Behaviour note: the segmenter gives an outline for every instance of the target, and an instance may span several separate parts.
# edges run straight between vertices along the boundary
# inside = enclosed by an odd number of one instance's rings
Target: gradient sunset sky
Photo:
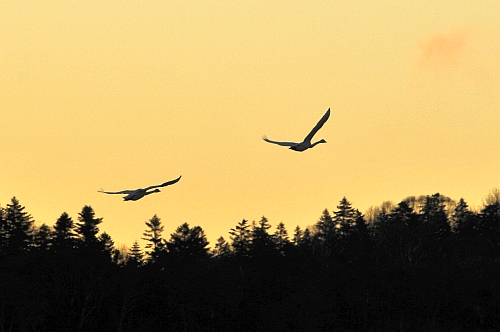
[[[438,192],[457,200],[462,197],[472,206],[479,207],[491,188],[500,187],[500,1],[125,1],[18,1],[0,1],[0,100],[1,120],[0,205],[5,207],[15,195],[37,222],[52,225],[64,211],[76,221],[83,205],[91,205],[103,222],[99,228],[111,235],[116,244],[130,245],[147,229],[144,223],[157,213],[165,228],[165,239],[183,222],[203,227],[211,244],[220,236],[225,236],[242,219],[257,220],[266,215],[274,229],[282,221],[291,235],[297,224],[303,228],[316,222],[324,209],[334,210],[344,195],[361,212],[386,200],[398,202],[410,195],[428,195]],[[274,140],[301,141],[329,107],[332,116],[314,138],[328,141],[302,153],[262,141],[263,134]],[[137,202],[124,202],[120,196],[97,193],[100,188],[110,191],[139,188],[171,180],[182,174],[181,181]]]

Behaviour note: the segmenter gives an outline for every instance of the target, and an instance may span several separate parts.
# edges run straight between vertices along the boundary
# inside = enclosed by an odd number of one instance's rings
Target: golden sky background
[[[315,1],[65,1],[0,1],[0,96],[1,124],[0,205],[5,207],[15,195],[39,224],[53,225],[63,211],[75,220],[84,205],[91,205],[102,222],[100,229],[109,233],[117,244],[131,245],[145,231],[145,222],[157,213],[165,227],[165,239],[183,222],[203,227],[211,243],[221,235],[229,239],[228,231],[244,218],[253,221],[265,215],[274,228],[282,221],[291,235],[295,227],[315,224],[324,209],[334,210],[344,195],[361,212],[388,199],[397,203],[409,195],[440,193],[457,200],[462,197],[472,206],[479,206],[490,189],[500,186],[500,1],[491,1]],[[314,138],[328,141],[302,153],[266,143],[260,138],[265,134],[273,140],[301,141],[330,106],[332,116]],[[110,191],[140,188],[173,179],[182,175],[180,182],[135,202],[124,202],[120,196],[97,193],[100,188]]]

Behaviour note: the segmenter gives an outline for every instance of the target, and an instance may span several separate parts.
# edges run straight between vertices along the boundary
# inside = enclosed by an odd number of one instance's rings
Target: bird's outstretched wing
[[[145,190],[147,190],[159,187],[163,187],[177,183],[181,178],[181,176],[179,176],[179,177],[173,180],[165,182],[159,185],[155,185],[145,188]]]
[[[305,138],[304,140],[305,142],[310,141],[311,141],[313,137],[316,133],[324,124],[328,119],[330,115],[330,108],[329,108],[322,118],[319,121],[316,125],[311,131]]]
[[[262,139],[267,142],[275,144],[282,146],[295,146],[299,144],[300,143],[292,142],[284,142],[274,141],[269,139],[265,136],[263,136]]]
[[[135,190],[126,190],[114,192],[104,191],[103,189],[99,189],[101,190],[98,190],[98,192],[108,194],[124,194],[128,195],[135,192]]]

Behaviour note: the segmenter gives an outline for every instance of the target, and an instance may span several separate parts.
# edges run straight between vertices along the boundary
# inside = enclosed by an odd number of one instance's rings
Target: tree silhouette
[[[111,256],[113,254],[114,246],[114,242],[111,237],[110,235],[105,232],[103,232],[98,238],[98,240],[101,244],[104,251],[108,253]]]
[[[2,248],[4,253],[8,255],[17,254],[29,251],[31,242],[32,228],[33,221],[31,215],[24,211],[25,207],[20,204],[16,197],[12,197],[11,202],[6,207],[4,211],[2,232],[3,234]]]
[[[141,266],[143,263],[143,254],[137,241],[136,239],[133,244],[129,251],[126,264],[135,267]]]
[[[0,257],[6,255],[8,247],[9,227],[5,218],[5,214],[4,210],[1,206],[0,209]]]
[[[288,250],[291,243],[288,237],[288,233],[285,227],[284,223],[280,222],[277,227],[273,237],[275,244],[276,248],[280,253],[281,255],[285,255]]]
[[[81,245],[85,248],[91,248],[100,251],[97,235],[99,231],[98,225],[102,222],[102,218],[96,218],[94,210],[91,206],[85,205],[79,214],[78,218],[78,222],[76,226],[76,232],[79,236],[80,241]]]
[[[75,240],[76,236],[74,232],[74,226],[72,218],[65,212],[63,212],[56,222],[54,227],[53,238],[53,248],[56,252],[65,251],[69,251],[75,247]]]
[[[165,248],[164,241],[161,235],[164,229],[161,223],[161,219],[155,214],[150,220],[145,222],[146,226],[149,228],[143,234],[145,238],[141,238],[149,242],[145,248],[150,250],[146,252],[149,256],[149,261],[153,262],[157,260],[161,253]]]
[[[238,223],[236,227],[231,229],[229,233],[231,234],[230,238],[232,242],[231,245],[236,256],[241,257],[247,257],[250,248],[251,238],[251,234],[249,229],[249,225],[247,220],[243,219],[242,221]]]
[[[490,204],[484,207],[481,211],[475,229],[480,237],[484,240],[486,245],[491,253],[495,257],[500,257],[500,201],[495,201]]]
[[[356,209],[352,208],[352,204],[344,196],[337,207],[338,210],[334,212],[333,222],[337,225],[339,225],[339,231],[341,236],[344,237],[349,236],[352,231],[352,229],[355,224],[357,216]]]
[[[298,246],[301,241],[303,236],[303,232],[299,226],[296,226],[295,230],[294,231],[293,240],[293,244],[296,246]]]
[[[253,258],[263,258],[273,254],[275,250],[275,244],[272,237],[267,231],[271,226],[267,218],[263,216],[260,220],[256,226],[254,223],[253,229],[251,233],[250,254]]]
[[[371,210],[367,218],[343,197],[332,217],[326,208],[316,224],[303,229],[296,227],[291,240],[283,222],[272,231],[266,217],[250,224],[244,219],[230,230],[230,243],[220,236],[209,255],[206,236],[200,226],[191,227],[185,222],[174,230],[167,242],[162,237],[163,225],[156,214],[146,224],[148,228],[144,235],[148,243],[150,262],[157,248],[156,264],[144,264],[144,255],[136,240],[129,251],[125,265],[109,234],[98,230],[101,220],[88,205],[79,213],[78,237],[75,241],[73,220],[64,212],[52,228],[46,225],[36,227],[20,204],[9,204],[10,214],[7,218],[7,208],[0,209],[0,331],[297,331],[497,331],[500,324],[500,203],[493,192],[478,213],[470,211],[463,199],[456,202],[440,194],[411,196],[396,205],[389,202]]]
[[[393,264],[405,268],[412,266],[422,261],[425,257],[426,253],[423,249],[423,240],[418,217],[406,199],[397,204],[397,207],[388,214],[382,213],[378,216],[377,229],[377,243],[380,249],[378,253],[385,263]]]
[[[372,245],[370,236],[367,224],[365,219],[363,215],[359,210],[355,210],[355,222],[351,226],[349,235],[344,240],[344,245],[346,250],[344,252],[344,259],[350,262],[360,261],[365,263],[368,261],[368,257],[371,253]]]
[[[447,214],[445,210],[444,201],[439,193],[437,193],[431,196],[426,196],[425,202],[422,208],[422,221],[428,224],[432,233],[436,238],[437,240],[441,240],[446,237],[450,236],[451,228],[447,218]]]
[[[36,249],[42,251],[48,250],[52,247],[53,232],[49,226],[45,224],[42,224],[39,228],[35,229],[34,230],[33,235],[32,246]]]
[[[220,236],[215,244],[215,246],[213,250],[212,251],[212,256],[217,258],[221,258],[228,257],[231,255],[231,249],[229,243],[221,236]]]
[[[209,243],[201,227],[197,226],[190,228],[188,223],[182,223],[171,236],[170,240],[166,243],[169,254],[182,258],[208,257],[208,249],[207,247]]]
[[[461,197],[458,203],[455,208],[451,218],[452,226],[453,231],[460,236],[469,238],[473,238],[475,234],[475,227],[476,221],[475,214],[468,209],[468,206],[464,199]]]
[[[322,257],[326,258],[335,252],[338,240],[339,239],[338,224],[334,220],[327,209],[324,209],[319,220],[316,224],[316,231],[312,240],[312,246],[316,252],[316,247],[317,248]]]

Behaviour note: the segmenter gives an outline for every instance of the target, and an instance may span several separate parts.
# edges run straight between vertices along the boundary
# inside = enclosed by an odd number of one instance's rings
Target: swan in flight
[[[316,133],[324,124],[328,119],[330,115],[330,107],[313,129],[311,131],[304,139],[301,143],[291,142],[286,142],[274,141],[269,139],[265,136],[263,136],[263,140],[267,142],[283,146],[288,146],[290,149],[301,152],[309,148],[311,148],[320,143],[326,143],[325,139],[322,139],[314,143],[311,143],[312,138]]]
[[[128,195],[122,198],[126,201],[132,200],[136,201],[143,197],[150,194],[159,192],[161,191],[157,188],[159,187],[163,187],[177,183],[180,180],[181,176],[179,176],[179,177],[173,180],[162,183],[164,184],[150,186],[146,188],[141,188],[134,190],[126,190],[115,192],[111,192],[103,191],[103,189],[97,191],[103,193],[108,194],[123,194]],[[149,191],[151,189],[155,189],[151,191]]]

